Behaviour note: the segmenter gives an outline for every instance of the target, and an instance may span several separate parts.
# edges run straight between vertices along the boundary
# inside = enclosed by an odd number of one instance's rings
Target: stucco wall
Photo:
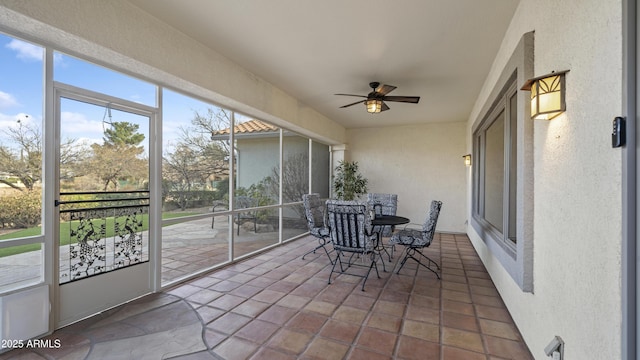
[[[253,184],[257,184],[266,177],[273,175],[273,169],[279,167],[280,161],[279,155],[280,143],[279,133],[273,136],[261,137],[237,138],[238,159],[237,162],[238,172],[237,187],[243,187],[247,188]],[[284,138],[283,155],[285,161],[290,155],[301,154],[308,154],[309,144],[306,138],[289,136]]]
[[[545,0],[521,0],[493,67],[469,119],[468,129],[478,116],[505,63],[523,34],[535,30],[535,51],[534,66],[535,76],[569,68],[566,80],[567,94],[567,112],[551,121],[534,120],[534,217],[528,220],[534,223],[534,293],[524,293],[493,257],[478,234],[469,226],[468,233],[486,266],[529,347],[536,359],[547,359],[543,350],[556,334],[566,341],[565,359],[618,359],[621,355],[621,152],[610,147],[611,120],[621,112],[621,2],[616,0],[577,0],[567,1]],[[467,136],[467,149],[471,149],[471,139]]]
[[[437,226],[437,231],[458,232],[465,232],[465,210],[466,180],[467,169],[462,158],[465,153],[465,122],[457,123],[437,123],[425,125],[356,129],[347,131],[349,160],[358,161],[362,175],[368,178],[369,192],[394,193],[398,194],[398,214],[409,218],[415,223],[422,223],[426,216],[430,202],[434,200],[442,200],[443,204]]]

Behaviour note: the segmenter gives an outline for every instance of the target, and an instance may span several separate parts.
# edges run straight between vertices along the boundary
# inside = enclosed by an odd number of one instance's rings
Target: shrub
[[[0,204],[0,214],[2,214],[2,222],[16,228],[28,228],[38,225],[41,221],[42,199],[41,191],[37,190],[25,191],[2,197]]]
[[[359,172],[358,162],[340,161],[338,166],[336,167],[333,182],[334,191],[338,200],[354,200],[359,196],[367,192],[368,179],[364,178]]]
[[[165,212],[174,209],[179,208],[184,211],[189,208],[208,207],[212,206],[214,200],[218,200],[216,192],[208,190],[195,190],[191,191],[169,191],[164,200],[163,209]]]

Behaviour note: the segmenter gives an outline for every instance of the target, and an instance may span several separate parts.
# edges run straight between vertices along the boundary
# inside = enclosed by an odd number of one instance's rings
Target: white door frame
[[[58,240],[60,228],[59,223],[59,206],[46,206],[44,211],[52,211],[50,232],[52,237],[50,250],[53,255],[46,271],[53,275],[50,280],[53,287],[53,330],[149,293],[157,289],[155,270],[159,268],[160,255],[158,242],[160,231],[159,216],[157,212],[157,201],[152,200],[157,192],[155,188],[151,188],[150,196],[152,204],[149,208],[149,261],[107,273],[59,285],[59,251]],[[154,166],[158,153],[154,139],[157,126],[158,109],[122,99],[52,81],[52,103],[54,119],[53,136],[49,138],[55,149],[54,153],[53,170],[48,170],[49,178],[45,180],[55,199],[59,199],[60,190],[59,183],[59,156],[61,113],[61,98],[64,98],[133,113],[149,119],[149,172],[150,180],[157,174],[159,166]],[[156,186],[157,182],[150,181],[150,187]]]

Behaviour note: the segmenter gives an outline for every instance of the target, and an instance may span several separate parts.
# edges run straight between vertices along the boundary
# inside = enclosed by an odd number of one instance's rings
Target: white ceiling
[[[431,122],[466,121],[517,5],[519,0],[327,0],[316,1],[295,0],[128,0],[133,4],[225,56],[328,117],[350,128],[412,124]],[[337,93],[366,94],[371,90],[368,84],[374,81],[399,87],[389,95],[421,97],[420,104],[386,103],[392,109],[375,115],[368,114],[363,104],[341,109],[342,105],[354,102],[359,98],[333,95]]]

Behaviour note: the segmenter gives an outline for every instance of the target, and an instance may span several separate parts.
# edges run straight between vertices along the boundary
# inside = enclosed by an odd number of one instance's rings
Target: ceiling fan
[[[396,89],[396,86],[381,84],[378,82],[372,82],[368,85],[373,89],[368,95],[340,94],[336,94],[334,95],[362,97],[366,99],[339,107],[343,108],[349,107],[360,103],[364,103],[369,113],[377,113],[388,110],[390,108],[383,101],[413,103],[418,103],[420,98],[419,96],[387,96],[387,94]]]

